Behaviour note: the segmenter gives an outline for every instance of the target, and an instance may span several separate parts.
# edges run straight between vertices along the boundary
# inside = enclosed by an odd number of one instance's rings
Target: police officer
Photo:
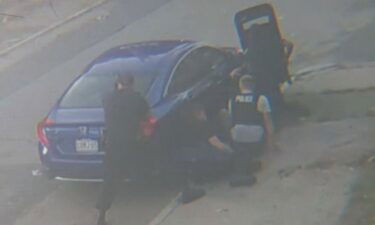
[[[149,107],[145,99],[133,89],[134,79],[133,75],[123,74],[116,79],[114,91],[104,98],[103,104],[104,106],[106,132],[104,140],[106,153],[104,159],[104,163],[105,171],[103,188],[98,200],[96,207],[99,212],[98,225],[104,225],[106,222],[106,212],[110,208],[115,196],[117,187],[123,178],[133,176],[136,168],[135,167],[134,159],[137,149],[140,125],[143,120],[145,120],[149,112]]]
[[[274,131],[271,113],[271,107],[267,97],[263,95],[258,95],[254,92],[255,88],[255,81],[253,77],[249,75],[243,75],[239,80],[239,86],[240,92],[228,101],[228,110],[232,120],[231,136],[236,150],[235,167],[235,175],[231,182],[232,186],[238,186],[249,183],[249,180],[254,178],[248,173],[247,168],[254,156],[262,149],[264,143],[272,151],[275,147],[273,135]]]
[[[182,147],[176,152],[175,159],[180,162],[180,166],[184,166],[188,173],[186,174],[185,181],[185,186],[181,195],[181,202],[185,204],[191,202],[204,196],[206,190],[192,186],[192,181],[200,177],[209,168],[214,165],[216,161],[221,161],[229,158],[233,151],[229,144],[225,143],[218,135],[218,131],[216,126],[213,126],[207,115],[205,107],[201,104],[195,102],[186,105],[181,112],[182,125],[183,129],[180,130],[180,143]]]

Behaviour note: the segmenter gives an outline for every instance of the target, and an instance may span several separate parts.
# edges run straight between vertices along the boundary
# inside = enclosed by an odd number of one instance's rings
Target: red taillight
[[[53,124],[53,121],[48,119],[47,117],[40,122],[38,123],[37,128],[37,135],[41,144],[47,147],[48,147],[49,143],[49,141],[47,137],[45,132],[45,128]]]
[[[157,122],[157,118],[153,117],[154,116],[149,116],[146,121],[143,121],[141,125],[141,126],[142,135],[145,137],[149,137],[153,136],[153,135],[155,131]]]

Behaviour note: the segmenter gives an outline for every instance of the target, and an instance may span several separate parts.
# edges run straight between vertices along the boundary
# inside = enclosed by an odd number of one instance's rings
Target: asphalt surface
[[[66,31],[61,31],[49,45],[40,49],[35,46],[32,50],[32,54],[2,71],[0,75],[0,184],[0,225],[23,224],[75,224],[77,217],[82,217],[81,212],[85,212],[89,220],[95,217],[93,209],[99,188],[98,184],[86,184],[50,181],[38,176],[33,176],[32,171],[39,168],[39,160],[37,156],[37,140],[35,134],[36,123],[43,117],[73,78],[79,74],[85,64],[101,52],[110,47],[112,43],[89,50],[110,38],[123,30],[126,26],[143,17],[168,2],[168,0],[144,1],[135,0],[119,1],[111,1],[96,11],[90,13],[106,16],[97,20],[81,18],[80,20],[69,25]],[[176,188],[172,188],[158,185],[149,185],[145,188],[133,187],[124,186],[124,192],[120,193],[118,208],[123,209],[126,217],[130,224],[147,224],[168,202],[176,193]],[[26,217],[35,209],[45,209],[49,212],[37,212],[39,219]],[[64,211],[62,219],[56,215]],[[87,224],[94,224],[88,220]]]
[[[32,176],[32,170],[39,169],[39,161],[36,153],[37,141],[35,134],[36,123],[45,115],[70,82],[77,76],[86,64],[102,52],[118,44],[148,39],[183,38],[209,41],[217,44],[234,45],[238,44],[232,21],[234,12],[250,5],[249,0],[223,1],[216,5],[208,4],[208,1],[128,0],[113,0],[90,14],[68,25],[66,29],[55,33],[53,38],[49,37],[35,42],[32,47],[26,47],[32,54],[0,72],[0,225],[38,225],[42,224],[65,225],[72,224],[81,225],[92,224],[95,217],[94,205],[99,188],[97,184],[88,184],[48,181],[38,176]],[[282,3],[275,1],[283,27],[296,44],[297,55],[300,60],[313,59],[310,50],[321,51],[337,46],[335,40],[337,21],[342,19],[339,15],[344,10],[334,10],[338,0],[303,1],[297,0],[287,0]],[[175,186],[149,185],[133,186],[125,185],[110,215],[112,224],[148,224],[176,194],[178,190]],[[51,43],[39,50],[37,44],[45,41]],[[156,10],[168,2],[172,2],[161,10]],[[146,18],[152,12],[156,12],[153,17]],[[6,58],[0,58],[0,62],[9,60]],[[316,12],[324,11],[317,17]],[[99,15],[100,19],[91,19],[94,17]],[[137,26],[134,21],[140,21]]]

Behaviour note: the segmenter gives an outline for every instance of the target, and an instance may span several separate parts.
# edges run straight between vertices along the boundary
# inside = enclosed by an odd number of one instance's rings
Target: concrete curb
[[[173,212],[180,204],[179,199],[181,198],[181,194],[183,193],[179,193],[162,211],[149,223],[147,224],[150,225],[162,225],[162,224]]]
[[[0,57],[4,56],[8,54],[18,48],[40,37],[49,32],[54,30],[71,21],[98,7],[102,5],[108,1],[109,0],[100,0],[94,4],[83,9],[77,12],[70,16],[66,19],[62,21],[60,21],[36,33],[21,41],[5,49],[0,51]]]

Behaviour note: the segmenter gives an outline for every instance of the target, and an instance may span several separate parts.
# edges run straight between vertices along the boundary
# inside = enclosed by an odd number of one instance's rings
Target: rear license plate
[[[76,151],[80,153],[94,153],[99,151],[98,142],[97,140],[87,139],[79,139],[81,140],[76,140]]]

